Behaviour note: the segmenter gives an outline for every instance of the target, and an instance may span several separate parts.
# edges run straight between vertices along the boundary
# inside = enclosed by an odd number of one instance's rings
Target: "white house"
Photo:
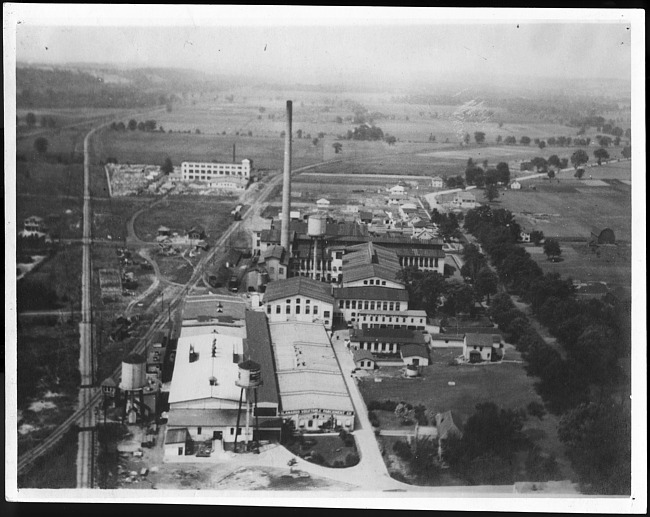
[[[320,198],[322,199],[318,199],[316,203],[319,208],[325,208],[329,207],[330,203],[330,201],[325,198]]]
[[[267,285],[263,301],[269,321],[273,322],[294,321],[309,323],[315,322],[323,324],[327,329],[331,329],[334,315],[334,298],[331,293],[332,285],[305,277],[300,276],[274,282]]]
[[[521,226],[520,231],[518,238],[518,241],[521,242],[526,243],[530,243],[531,241],[531,232]]]
[[[515,180],[510,184],[510,189],[515,190],[520,190],[521,188],[521,184],[519,181]]]
[[[389,191],[392,194],[404,194],[406,190],[404,186],[398,184],[390,188]]]
[[[375,358],[369,350],[357,349],[353,351],[353,358],[355,365],[355,367],[368,370],[374,370],[376,363]]]
[[[334,289],[333,293],[335,300],[335,309],[337,318],[343,319],[345,321],[354,323],[358,317],[359,311],[369,311],[380,310],[400,313],[407,310],[409,297],[407,289],[398,289],[376,286],[348,287],[343,287]]]
[[[191,440],[188,430],[185,428],[173,428],[166,432],[164,444],[164,453],[165,457],[176,456],[184,456],[188,451],[188,445],[190,444]]]
[[[475,208],[477,204],[475,196],[470,192],[462,191],[456,193],[452,201],[452,203],[460,208],[465,209],[470,209]]]
[[[470,362],[492,361],[494,355],[499,353],[503,346],[499,335],[471,333],[472,334],[465,334],[463,345],[463,355],[465,359]]]
[[[443,188],[444,186],[444,181],[440,176],[436,176],[432,178],[431,182],[431,186],[434,188]]]

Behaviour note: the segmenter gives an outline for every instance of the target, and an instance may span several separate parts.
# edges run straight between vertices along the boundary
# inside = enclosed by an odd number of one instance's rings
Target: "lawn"
[[[159,256],[155,258],[160,268],[161,275],[171,282],[182,284],[186,284],[190,279],[195,269],[183,258],[178,256],[173,256],[167,257]]]
[[[196,225],[201,225],[207,234],[209,242],[215,242],[233,221],[230,212],[235,207],[235,202],[209,196],[170,196],[161,202],[139,214],[135,220],[134,226],[137,236],[141,239],[147,241],[154,241],[157,234],[158,227],[164,225],[180,235],[185,235],[185,231]]]
[[[349,455],[353,455],[357,456],[356,460],[353,464],[358,463],[358,452],[354,443],[350,446],[346,446],[339,436],[329,436],[305,435],[304,438],[287,447],[293,454],[304,457],[310,454],[320,454],[324,459],[323,466],[334,467],[341,467],[346,464],[346,459]]]

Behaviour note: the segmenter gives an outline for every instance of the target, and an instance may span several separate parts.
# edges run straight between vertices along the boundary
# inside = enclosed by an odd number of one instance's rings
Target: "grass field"
[[[135,221],[134,226],[136,234],[140,239],[147,241],[155,240],[158,227],[162,225],[169,227],[172,231],[184,235],[185,231],[196,225],[202,226],[208,236],[208,241],[213,242],[218,239],[223,232],[232,222],[232,217],[230,213],[236,203],[232,200],[225,200],[208,196],[170,196],[155,206],[139,214]]]
[[[138,209],[144,208],[153,202],[153,199],[149,197],[122,197],[120,198],[108,198],[104,200],[97,199],[92,202],[93,214],[93,237],[100,239],[106,239],[110,236],[113,241],[120,241],[125,239],[127,235],[127,222]]]

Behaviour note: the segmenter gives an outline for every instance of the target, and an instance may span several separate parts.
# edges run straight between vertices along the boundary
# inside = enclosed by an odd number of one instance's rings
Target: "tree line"
[[[463,226],[477,238],[487,253],[507,291],[519,294],[530,304],[535,317],[557,340],[559,347],[552,347],[541,338],[526,314],[516,308],[507,292],[500,293],[493,298],[489,311],[490,316],[521,353],[529,374],[539,378],[536,388],[549,410],[560,415],[560,439],[565,445],[575,471],[580,474],[586,491],[604,494],[628,493],[630,489],[629,421],[631,417],[626,405],[610,395],[625,378],[619,366],[619,359],[630,356],[630,339],[625,322],[630,314],[629,302],[610,295],[587,301],[578,300],[572,280],[563,278],[557,273],[544,273],[523,247],[516,245],[519,227],[510,211],[484,206],[468,211]],[[610,440],[605,444],[599,430],[602,424]],[[616,415],[613,422],[608,415]]]

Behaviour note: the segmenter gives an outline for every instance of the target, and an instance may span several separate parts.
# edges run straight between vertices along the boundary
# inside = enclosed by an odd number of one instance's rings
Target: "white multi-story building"
[[[252,162],[248,159],[243,159],[241,164],[233,163],[188,162],[182,162],[181,167],[181,177],[183,181],[204,182],[210,187],[240,190],[245,189],[250,177],[252,166]]]
[[[275,281],[268,284],[263,301],[266,307],[266,312],[270,322],[280,322],[293,321],[309,323],[319,323],[329,330],[332,326],[334,313],[334,299],[331,285],[305,277],[293,277],[288,279]]]

